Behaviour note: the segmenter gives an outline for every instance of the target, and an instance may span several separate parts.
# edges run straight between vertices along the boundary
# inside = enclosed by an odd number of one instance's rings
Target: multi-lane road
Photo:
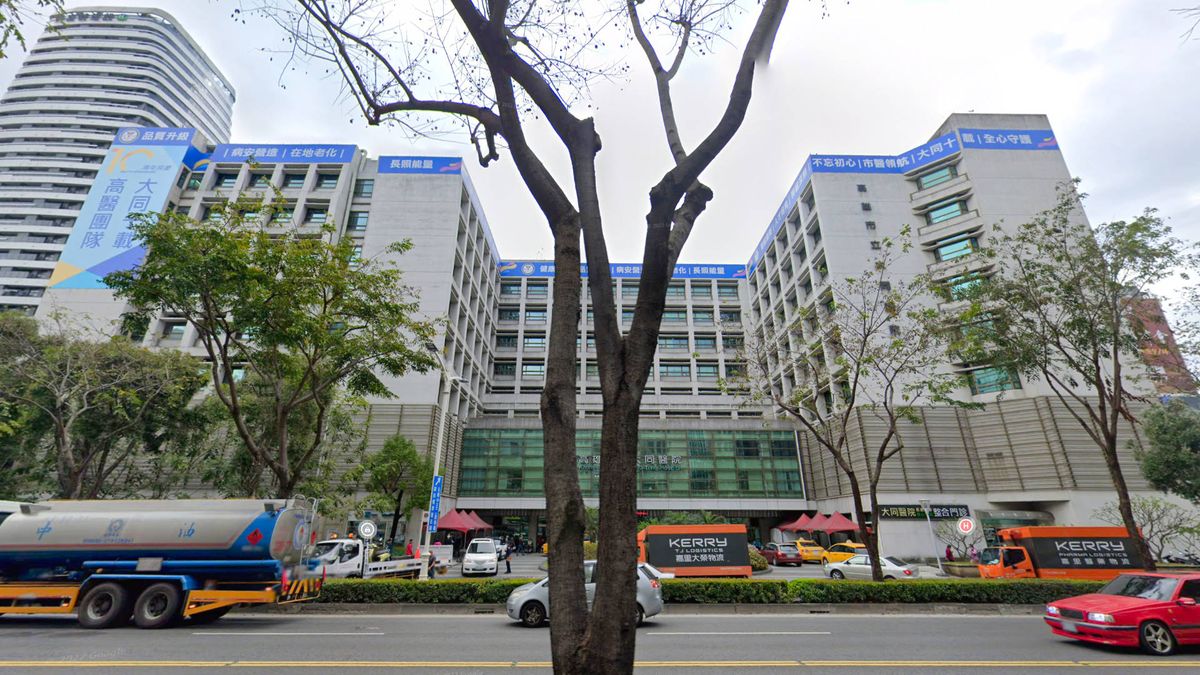
[[[68,619],[0,617],[0,673],[34,673],[191,674],[234,670],[239,673],[386,672],[422,672],[439,673],[549,672],[549,630],[521,628],[501,615],[248,615],[235,613],[212,625],[149,631],[130,628],[87,632]],[[1128,651],[1101,649],[1051,637],[1038,616],[916,616],[673,614],[668,611],[639,629],[637,657],[639,673],[764,673],[768,672],[893,673],[1051,673],[1098,669],[1110,672],[1200,672],[1200,648],[1163,660]]]

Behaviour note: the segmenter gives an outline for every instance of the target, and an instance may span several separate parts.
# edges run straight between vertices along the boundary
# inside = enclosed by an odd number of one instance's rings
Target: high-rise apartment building
[[[898,276],[929,271],[950,287],[992,273],[975,255],[994,223],[1020,223],[1054,204],[1057,186],[1071,178],[1046,117],[1035,115],[952,115],[926,143],[899,155],[810,155],[747,263],[680,263],[670,283],[659,344],[643,404],[637,485],[640,511],[709,510],[750,526],[752,537],[767,540],[775,526],[804,512],[852,513],[848,485],[821,448],[771,408],[749,403],[720,384],[745,372],[743,346],[757,336],[776,331],[788,338],[783,353],[822,338],[819,324],[789,333],[798,312],[826,301],[831,281],[859,273],[881,239],[911,225],[915,246],[898,261]],[[274,226],[333,227],[332,237],[353,239],[366,257],[380,255],[392,241],[411,239],[415,249],[398,260],[407,283],[419,290],[423,315],[446,320],[438,345],[445,371],[387,381],[396,398],[373,400],[365,426],[372,449],[399,432],[427,451],[444,442],[445,505],[476,510],[501,531],[536,541],[545,533],[544,476],[538,402],[542,390],[555,269],[551,261],[502,259],[459,157],[370,157],[354,146],[206,144],[188,129],[121,129],[106,162],[146,149],[172,161],[132,159],[93,186],[44,303],[116,323],[124,308],[99,281],[104,272],[139,261],[140,253],[117,226],[129,204],[121,190],[148,180],[159,189],[148,209],[179,209],[200,220],[223,198],[280,192],[290,208]],[[932,555],[920,501],[929,500],[935,520],[976,516],[985,530],[1017,524],[1094,522],[1092,512],[1113,496],[1110,479],[1100,452],[1045,385],[979,364],[958,363],[948,354],[944,369],[968,374],[971,386],[960,395],[985,405],[980,411],[926,405],[922,422],[902,428],[904,450],[887,464],[880,486],[884,545],[894,555]],[[584,286],[577,342],[579,412],[576,468],[586,500],[596,503],[601,404],[588,289]],[[839,404],[829,382],[810,382],[780,358],[771,365],[770,379],[788,392],[804,386],[814,392],[818,416]],[[142,339],[149,346],[195,350],[195,337],[182,319],[157,316]],[[639,290],[639,265],[612,265],[617,310],[627,328]],[[1126,479],[1134,491],[1150,491],[1125,449]],[[862,415],[853,442],[869,444],[881,431]],[[120,194],[110,219],[103,197]]]
[[[47,30],[35,44],[0,102],[0,309],[35,311],[85,198],[118,127],[192,127],[212,143],[226,140],[230,132],[234,89],[177,20],[161,10],[127,7],[83,7],[69,10],[58,25]]]

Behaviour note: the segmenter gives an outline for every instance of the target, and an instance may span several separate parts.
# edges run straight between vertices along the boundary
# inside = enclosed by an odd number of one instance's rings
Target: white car
[[[832,579],[859,579],[872,580],[871,566],[869,557],[864,554],[855,555],[844,561],[828,563],[824,568],[825,573]],[[886,556],[881,559],[881,568],[885,581],[915,579],[919,577],[919,569],[917,565],[909,564],[895,557]]]
[[[470,541],[463,558],[461,572],[464,577],[473,574],[483,574],[496,575],[498,571],[498,553],[496,545],[492,539],[484,538],[477,538]]]
[[[548,577],[537,582],[526,584],[511,591],[506,603],[506,613],[512,619],[532,628],[543,625],[549,617],[549,591]],[[637,607],[636,625],[642,625],[643,619],[659,614],[663,609],[663,594],[660,573],[656,568],[644,563],[639,563],[636,589]],[[596,561],[585,561],[584,566],[586,599],[590,610],[595,598],[596,586],[594,574]]]

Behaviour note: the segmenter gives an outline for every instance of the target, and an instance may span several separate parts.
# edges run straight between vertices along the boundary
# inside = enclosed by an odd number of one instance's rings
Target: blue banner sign
[[[1058,143],[1052,131],[1048,130],[979,129],[970,129],[964,128],[960,130],[963,148],[984,149],[1031,150],[1058,150]]]
[[[440,500],[443,482],[443,477],[440,475],[435,475],[432,482],[429,510],[428,530],[431,534],[436,532],[440,509]]]
[[[60,258],[48,283],[53,288],[106,288],[102,280],[108,273],[134,268],[144,259],[145,249],[133,240],[128,221],[129,214],[162,211],[186,155],[192,147],[193,130],[173,128],[121,128],[117,133],[85,200]]]
[[[672,277],[678,279],[737,279],[746,277],[746,268],[740,264],[720,264],[699,263],[695,264],[676,264]],[[555,272],[555,264],[551,261],[501,261],[498,266],[501,277],[553,277]],[[641,277],[642,264],[610,264],[610,275],[614,278],[626,278],[635,279]],[[583,263],[581,271],[583,277],[588,276],[587,265]]]
[[[243,162],[251,159],[261,163],[349,163],[355,156],[357,145],[269,145],[247,144],[223,144],[216,147],[210,159],[213,162]]]
[[[378,173],[385,174],[459,175],[462,170],[462,157],[408,156],[380,156],[378,163]]]

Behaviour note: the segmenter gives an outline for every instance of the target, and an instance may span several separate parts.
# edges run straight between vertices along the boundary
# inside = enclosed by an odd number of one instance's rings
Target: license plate
[[[1062,621],[1062,626],[1063,630],[1073,633],[1078,633],[1078,628],[1075,622],[1069,621]]]

